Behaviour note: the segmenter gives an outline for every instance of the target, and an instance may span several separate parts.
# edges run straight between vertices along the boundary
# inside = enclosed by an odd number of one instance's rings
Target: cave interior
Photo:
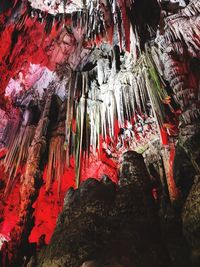
[[[9,0],[0,0],[0,227],[0,266],[5,267],[170,267],[200,267],[200,0]]]

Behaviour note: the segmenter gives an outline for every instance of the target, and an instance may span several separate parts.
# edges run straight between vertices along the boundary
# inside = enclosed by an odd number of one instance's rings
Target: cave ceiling
[[[67,1],[57,0],[53,1],[49,0],[45,0],[37,1],[29,0],[30,3],[33,8],[42,10],[52,14],[65,13],[71,13],[75,11],[81,10],[85,7],[86,7],[89,1],[85,2],[79,0]]]
[[[7,4],[1,4],[6,10],[1,16],[1,38],[6,41],[1,44],[0,51],[1,49],[1,72],[4,74],[0,81],[1,85],[1,101],[4,106],[3,95],[10,80],[28,71],[30,63],[47,67],[49,70],[54,71],[57,64],[67,62],[72,69],[81,68],[84,64],[87,57],[97,44],[103,41],[112,44],[113,24],[116,19],[113,15],[116,8],[120,8],[120,1],[117,5],[113,1],[113,6],[107,3],[102,1],[98,4],[94,1],[88,1],[83,5],[87,6],[83,8],[79,2],[74,1],[67,3],[63,1],[49,1],[52,3],[49,6],[48,1],[12,1],[11,5]],[[159,10],[158,6],[154,0],[139,2],[138,0],[135,4],[126,2],[129,9],[130,5],[134,5],[135,12],[137,23],[141,25],[141,29],[148,23],[153,25],[157,22],[159,15]],[[157,7],[153,12],[156,16],[151,15],[147,16],[147,9],[143,7],[146,5]],[[137,12],[143,11],[145,19],[137,18]],[[129,49],[126,43],[122,44]],[[63,8],[64,4],[66,8],[64,12]],[[117,39],[117,33],[115,33],[115,39]],[[127,39],[129,34],[127,30]]]

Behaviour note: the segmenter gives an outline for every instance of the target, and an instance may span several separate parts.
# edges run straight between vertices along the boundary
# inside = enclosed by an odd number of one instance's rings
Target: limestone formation
[[[0,0],[0,199],[0,264],[4,267],[43,267],[47,266],[86,267],[110,266],[115,267],[144,267],[148,266],[193,267],[200,267],[199,211],[200,137],[200,0],[70,0]]]
[[[66,266],[70,267],[89,266],[122,266],[126,267],[141,266],[148,266],[149,262],[153,266],[171,266],[168,254],[161,239],[159,223],[151,193],[150,186],[150,180],[142,156],[130,151],[124,154],[123,162],[120,171],[120,176],[119,185],[115,185],[108,177],[103,177],[101,182],[91,178],[82,183],[78,190],[70,189],[65,198],[63,210],[59,217],[56,228],[49,245],[41,251],[37,258],[37,266]]]

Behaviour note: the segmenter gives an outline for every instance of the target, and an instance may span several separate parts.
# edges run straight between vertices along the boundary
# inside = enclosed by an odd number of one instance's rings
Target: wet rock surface
[[[63,210],[59,217],[58,222],[50,243],[47,247],[42,250],[37,258],[37,266],[69,266],[67,267],[92,266],[138,267],[147,266],[172,266],[166,250],[162,242],[161,237],[157,214],[151,194],[148,174],[142,156],[134,152],[126,152],[124,156],[119,175],[119,185],[115,185],[109,178],[105,176],[99,181],[91,178],[82,183],[78,190],[70,189],[66,195]]]

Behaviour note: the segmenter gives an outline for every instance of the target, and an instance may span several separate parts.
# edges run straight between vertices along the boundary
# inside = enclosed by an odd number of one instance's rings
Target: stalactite
[[[77,187],[78,187],[80,183],[80,179],[81,171],[83,163],[83,146],[84,136],[84,132],[86,125],[86,100],[84,92],[83,94],[80,99],[80,100],[76,113],[76,130],[75,145],[76,143],[75,150],[75,160],[76,178],[76,183]]]
[[[87,152],[90,148],[89,138],[90,138],[87,115],[87,100],[86,96],[88,93],[88,78],[87,73],[83,73],[82,76],[82,94],[76,110],[76,128],[75,137],[74,142],[75,140],[74,151],[75,163],[76,179],[76,183],[77,187],[79,186],[80,182],[80,178],[83,165],[84,158],[84,154],[87,154]]]
[[[64,149],[65,136],[63,134],[61,135],[55,135],[57,136],[51,138],[49,146],[49,154],[47,167],[46,184],[46,191],[49,192],[51,188],[53,182],[55,177],[58,183],[58,196],[60,193],[61,183],[61,179],[64,173],[66,166],[65,168],[66,158],[66,153]]]
[[[47,168],[46,177],[46,192],[50,192],[52,188],[51,188],[55,178],[58,184],[58,196],[60,196],[60,192],[62,180],[62,177],[66,168],[66,153],[64,143],[65,145],[65,129],[66,107],[66,101],[63,102],[63,103],[59,105],[59,110],[57,118],[56,124],[52,130],[50,139],[49,143],[48,154]]]
[[[17,136],[17,131],[19,130],[21,121],[20,118],[18,111],[17,114],[13,114],[13,116],[14,118],[9,119],[3,133],[2,140],[4,143],[5,147],[7,147],[11,146],[14,141],[16,134]]]
[[[123,128],[127,119],[131,122],[131,119],[135,116],[135,112],[146,114],[148,117],[147,110],[147,104],[150,100],[154,111],[154,115],[158,122],[158,126],[162,127],[165,122],[167,122],[167,117],[165,113],[164,106],[165,101],[170,106],[170,98],[165,89],[165,85],[159,75],[150,52],[148,52],[141,57],[132,71],[120,72],[115,76],[115,82],[111,78],[106,88],[102,83],[101,82],[100,86],[102,92],[100,95],[95,93],[92,94],[97,97],[93,99],[93,108],[89,112],[89,116],[90,118],[96,102],[96,106],[100,105],[101,113],[101,132],[105,139],[107,134],[112,138],[114,131],[114,120],[117,118],[119,126]],[[97,102],[99,97],[102,99],[102,103]],[[95,89],[90,89],[97,93],[99,91]],[[90,130],[94,129],[93,125]],[[105,87],[106,90],[102,89]],[[168,102],[165,100],[168,99]]]
[[[12,188],[12,185],[13,181],[16,177],[18,170],[18,168],[24,166],[26,162],[28,155],[28,151],[34,136],[35,130],[35,126],[25,126],[27,127],[22,126],[20,130],[11,144],[8,148],[8,152],[4,160],[5,172],[8,173],[8,179],[5,191],[4,190],[4,195],[7,196],[10,192],[10,188]]]
[[[66,131],[66,144],[65,142],[67,161],[69,166],[70,157],[74,155],[75,159],[76,179],[78,187],[80,180],[80,176],[83,163],[88,154],[92,152],[95,156],[100,157],[102,147],[99,140],[102,138],[108,148],[113,146],[114,151],[117,147],[128,148],[132,147],[136,148],[138,144],[144,142],[146,133],[139,134],[145,129],[153,134],[153,129],[151,125],[157,123],[157,129],[160,129],[160,137],[162,142],[166,144],[167,131],[165,127],[170,127],[170,122],[165,109],[168,105],[169,110],[173,110],[171,103],[171,99],[166,90],[166,85],[162,78],[160,71],[157,67],[158,62],[154,62],[155,55],[153,56],[154,50],[147,48],[146,53],[143,54],[132,68],[125,67],[116,72],[115,63],[115,57],[113,60],[110,72],[110,77],[105,77],[106,61],[102,58],[98,59],[97,67],[91,73],[83,72],[81,77],[77,73],[70,72],[71,81],[68,87],[67,100]],[[54,165],[55,159],[56,147],[53,141],[50,159],[50,165]],[[126,132],[125,136],[120,139],[118,135],[120,127]],[[52,178],[49,179],[47,188],[50,188]],[[153,109],[151,114],[149,110],[149,103]],[[116,120],[117,124],[118,132],[115,131]],[[76,120],[76,127],[72,126]],[[89,79],[92,74],[92,81]],[[128,137],[129,141],[126,141]]]
[[[70,164],[69,162],[70,162],[69,156],[70,158],[70,150],[71,136],[72,124],[74,117],[73,119],[74,107],[74,100],[76,87],[75,82],[75,77],[73,74],[73,72],[71,72],[70,77],[71,77],[69,85],[67,92],[68,92],[67,101],[67,106],[66,123],[66,151],[67,159],[66,157],[67,163],[68,168]]]

